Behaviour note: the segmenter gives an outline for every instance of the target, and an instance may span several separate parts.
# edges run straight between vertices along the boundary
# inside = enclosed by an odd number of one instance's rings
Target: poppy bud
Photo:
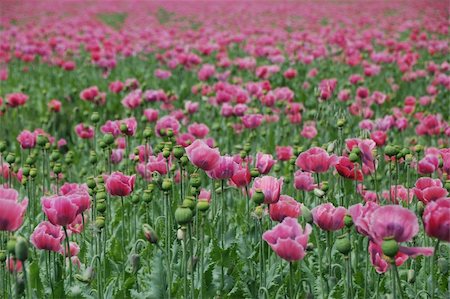
[[[256,189],[252,197],[252,199],[255,203],[255,204],[259,205],[263,203],[265,198],[265,196],[262,190],[260,189]]]
[[[185,155],[183,155],[180,159],[181,164],[184,166],[186,166],[188,164],[189,160],[187,156]]]
[[[415,273],[414,269],[409,269],[407,273],[407,282],[410,283],[414,283],[415,281]]]
[[[387,145],[385,149],[385,154],[390,157],[396,156],[399,152],[399,147],[397,146]]]
[[[30,176],[31,178],[35,178],[37,175],[37,169],[35,168],[31,168],[30,171]]]
[[[175,218],[176,222],[180,225],[184,225],[189,223],[191,222],[193,217],[193,213],[191,209],[189,207],[181,206],[182,207],[178,207],[175,211]]]
[[[5,151],[7,147],[5,142],[3,141],[1,141],[0,144],[0,152],[4,152]]]
[[[385,255],[391,258],[394,258],[398,252],[399,250],[399,246],[397,242],[394,238],[385,238],[383,242],[382,243],[382,250]]]
[[[329,186],[328,181],[323,181],[321,185],[320,190],[321,190],[325,192],[327,192],[329,190]]]
[[[339,120],[338,118],[337,125],[340,129],[341,128],[346,124],[346,120],[342,118],[340,118]]]
[[[302,204],[301,207],[301,215],[306,222],[308,223],[312,223],[313,221],[312,213],[311,212],[306,206]]]
[[[82,275],[78,274],[75,275],[75,278],[79,281],[85,283],[90,283],[92,280],[94,276],[94,269],[91,267],[87,267],[85,271],[84,271]]]
[[[423,151],[424,149],[423,145],[417,144],[419,145],[416,145],[414,149],[416,153],[419,153]]]
[[[135,204],[139,203],[139,195],[135,193],[135,194],[132,195],[131,201],[134,205]]]
[[[184,240],[185,238],[185,229],[183,228],[179,228],[177,231],[177,239],[180,240]]]
[[[348,255],[351,250],[351,244],[349,239],[348,238],[347,234],[346,234],[339,236],[336,241],[335,244],[337,250],[344,255]]]
[[[27,260],[28,256],[28,243],[25,238],[19,237],[16,242],[15,247],[15,257],[19,260],[23,262]]]
[[[149,224],[143,224],[142,226],[143,232],[145,237],[150,243],[155,244],[158,242],[158,237],[156,233],[153,229]]]

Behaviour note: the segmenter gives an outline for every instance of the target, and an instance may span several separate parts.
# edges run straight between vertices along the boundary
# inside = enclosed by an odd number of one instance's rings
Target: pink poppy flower
[[[35,147],[36,146],[37,136],[38,135],[33,132],[31,132],[27,130],[24,130],[18,135],[17,140],[20,144],[22,149],[30,149]]]
[[[23,222],[23,218],[25,214],[28,204],[28,200],[26,197],[20,204],[18,201],[19,193],[14,189],[6,189],[0,186],[0,206],[2,207],[0,210],[0,231],[8,231],[12,232],[18,230]]]
[[[238,165],[233,159],[233,157],[229,156],[221,156],[218,161],[218,162],[214,168],[206,172],[209,177],[218,180],[230,179],[238,169]]]
[[[114,172],[107,177],[105,181],[106,189],[109,194],[113,196],[121,196],[121,197],[130,195],[134,189],[135,181],[135,175],[129,176],[124,175],[120,172]]]
[[[257,188],[264,193],[264,204],[271,204],[276,203],[279,199],[281,191],[283,184],[283,179],[277,179],[271,176],[264,176],[255,179],[252,186],[251,193],[255,192]]]
[[[256,167],[260,173],[261,174],[265,174],[269,173],[271,169],[276,162],[270,154],[265,154],[258,152],[256,158]]]
[[[435,179],[423,177],[417,180],[413,189],[415,196],[421,201],[425,204],[427,204],[431,202],[447,196],[448,191],[442,187],[442,183],[439,179]]]
[[[283,161],[289,161],[290,159],[293,155],[293,148],[289,146],[276,146],[276,152],[278,160]]]
[[[383,253],[382,250],[381,246],[374,242],[370,241],[369,245],[369,249],[370,259],[372,264],[375,268],[376,271],[381,274],[387,272],[390,268],[391,263],[387,259]],[[396,266],[400,266],[408,259],[408,255],[401,252],[398,252],[395,257],[395,260]]]
[[[310,233],[311,233],[312,229],[310,225],[307,223],[304,230],[295,218],[286,217],[283,221],[272,229],[264,233],[262,237],[271,247],[277,255],[289,262],[297,261],[303,259],[306,254],[306,248]]]
[[[31,236],[30,239],[33,245],[38,249],[51,251],[55,252],[59,252],[61,249],[61,243],[64,238],[64,234],[62,229],[60,226],[56,226],[47,221],[42,222],[36,227]]]
[[[273,221],[281,222],[284,218],[288,217],[297,218],[301,215],[301,205],[293,198],[289,196],[285,195],[280,195],[279,201],[274,204],[270,205],[269,213],[270,217]]]
[[[313,191],[317,186],[318,185],[314,184],[314,179],[311,173],[309,172],[304,172],[299,170],[295,172],[294,177],[294,185],[295,189],[299,190],[308,191]]]
[[[193,135],[197,138],[201,139],[205,137],[209,132],[209,127],[204,124],[194,123],[188,126],[188,132]]]
[[[313,218],[315,224],[324,230],[331,231],[341,230],[344,226],[344,218],[347,212],[347,210],[343,207],[339,207],[335,208],[332,203],[327,203],[318,206],[312,209],[311,211]]]
[[[178,135],[180,124],[176,118],[175,117],[166,115],[158,120],[155,127],[155,132],[158,136],[162,136],[162,134],[166,134],[167,130],[171,129],[174,135]]]
[[[95,133],[94,128],[90,126],[88,126],[82,123],[79,124],[75,126],[75,131],[78,136],[83,139],[91,139],[94,137]]]
[[[422,217],[427,235],[438,239],[446,242],[450,242],[450,198],[442,198],[435,201],[430,202],[426,207]]]
[[[200,168],[206,171],[210,171],[210,170],[214,169],[219,162],[220,156],[219,150],[210,148],[204,141],[197,139],[190,145],[186,149],[186,153],[191,163]]]
[[[317,147],[313,147],[299,155],[296,161],[296,165],[302,169],[303,171],[319,173],[327,172],[330,166],[334,165],[337,161],[337,157],[333,155],[329,156],[327,152],[321,148]]]

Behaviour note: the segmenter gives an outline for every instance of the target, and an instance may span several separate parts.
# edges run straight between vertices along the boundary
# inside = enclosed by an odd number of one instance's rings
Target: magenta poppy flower
[[[363,179],[363,175],[361,170],[359,169],[354,169],[356,168],[356,164],[352,162],[351,162],[349,158],[345,156],[339,158],[338,162],[336,163],[335,167],[338,173],[343,177],[351,180],[362,181]]]
[[[442,198],[435,201],[429,202],[426,207],[422,217],[427,235],[438,239],[446,242],[450,242],[450,198]]]
[[[317,147],[313,147],[299,155],[296,161],[296,165],[304,171],[310,172],[319,173],[327,172],[330,166],[334,165],[337,161],[337,157],[333,155],[329,156],[327,152],[321,148]]]
[[[439,160],[437,156],[438,155],[426,155],[425,157],[418,162],[418,172],[423,175],[426,174],[431,174],[435,172],[438,169],[439,165]]]
[[[277,159],[281,161],[289,161],[290,159],[293,155],[293,148],[290,146],[276,146],[276,149]]]
[[[244,126],[249,129],[254,129],[260,126],[261,125],[264,118],[264,116],[260,114],[246,114],[248,115],[244,115],[241,119]]]
[[[119,129],[122,124],[125,124],[126,128],[127,128],[124,134],[128,136],[134,136],[136,132],[137,126],[137,122],[135,118],[133,117],[129,118],[127,118],[119,121]]]
[[[218,162],[214,168],[209,171],[206,172],[209,177],[218,180],[230,179],[238,169],[238,165],[231,156],[221,156]]]
[[[258,152],[256,158],[256,167],[260,173],[261,174],[265,174],[269,173],[271,169],[276,162],[270,154],[265,154]]]
[[[108,87],[109,87],[109,90],[113,93],[119,93],[123,90],[124,86],[122,82],[120,81],[114,81],[110,83]]]
[[[331,203],[326,203],[313,208],[311,211],[313,218],[315,224],[324,230],[331,231],[341,230],[344,226],[344,218],[348,211],[343,207],[336,207]]]
[[[434,201],[440,198],[447,197],[448,191],[442,187],[442,182],[438,179],[434,179],[426,177],[422,177],[417,180],[413,189],[415,196],[421,201],[425,204],[427,204],[432,201]]]
[[[238,167],[231,178],[232,183],[236,185],[238,187],[243,187],[248,186],[251,181],[251,174],[249,169],[248,166],[245,166],[238,164]]]
[[[66,226],[72,223],[75,219],[79,208],[72,200],[72,196],[58,195],[55,195],[47,197],[42,197],[41,200],[42,208],[48,219],[51,223],[55,225]]]
[[[88,216],[83,214],[79,214],[78,214],[74,221],[68,226],[68,229],[71,233],[78,234],[82,232],[84,227],[84,223],[87,222],[88,218]],[[83,219],[83,215],[84,215],[84,221]]]
[[[17,140],[20,144],[22,149],[30,149],[35,147],[36,145],[37,138],[37,134],[33,132],[27,131],[29,130],[24,130],[18,135]]]
[[[90,196],[86,184],[66,183],[60,188],[60,193],[63,195],[70,197],[73,203],[78,206],[77,214],[81,214],[82,213],[90,208]]]
[[[119,121],[114,121],[108,120],[100,129],[102,133],[107,134],[107,133],[111,134],[115,137],[119,136],[121,133],[120,129],[120,125]]]
[[[210,170],[214,169],[219,162],[220,156],[219,150],[210,148],[204,141],[197,139],[190,145],[186,149],[186,153],[188,157],[192,164],[206,171],[210,171]]]
[[[187,147],[193,143],[196,139],[192,134],[188,133],[184,133],[179,135],[178,135],[176,139],[177,144],[182,146],[183,147]]]
[[[152,172],[157,172],[162,175],[163,175],[167,174],[169,166],[168,167],[168,162],[161,152],[160,154],[159,152],[158,156],[150,156],[148,162],[146,166],[149,171]]]
[[[12,232],[18,230],[23,222],[23,218],[25,214],[28,204],[28,200],[26,197],[20,204],[18,201],[19,193],[14,189],[6,189],[0,186],[0,207],[1,205],[0,214],[0,231],[8,231]]]
[[[265,232],[262,237],[271,247],[277,255],[289,262],[297,261],[303,259],[306,254],[306,248],[310,233],[311,233],[312,229],[310,225],[307,223],[304,230],[295,218],[286,217],[283,221],[277,225],[271,230]]]
[[[386,132],[379,130],[378,131],[372,132],[370,136],[371,139],[375,142],[378,147],[381,147],[385,145],[387,139],[387,135]]]
[[[62,104],[61,103],[61,102],[55,99],[53,99],[48,103],[48,107],[50,111],[55,112],[60,112]]]
[[[301,215],[301,205],[293,198],[289,196],[285,195],[281,195],[278,202],[274,204],[270,205],[269,214],[271,219],[274,221],[280,222],[284,220],[285,217],[297,218]]]
[[[211,200],[211,192],[203,188],[200,191],[199,195],[198,196],[198,201],[205,201],[210,202]]]
[[[312,139],[317,136],[318,133],[314,122],[305,123],[305,124],[300,134],[301,136],[308,139]]]
[[[109,194],[113,196],[121,196],[121,197],[130,195],[133,192],[135,183],[135,175],[127,176],[120,172],[114,172],[107,177],[105,181],[106,189]]]
[[[370,236],[370,225],[371,215],[375,210],[379,208],[379,205],[373,202],[367,202],[364,206],[361,204],[356,204],[348,208],[348,213],[351,217],[357,231],[359,233],[366,236]]]
[[[6,102],[9,107],[13,108],[25,105],[29,97],[25,94],[18,92],[20,93],[15,93],[7,94],[6,97]]]
[[[299,170],[295,172],[294,177],[294,185],[295,189],[299,190],[308,191],[313,191],[317,186],[317,184],[314,184],[314,179],[311,173],[309,172],[304,172]]]
[[[204,124],[194,123],[188,126],[188,132],[197,138],[201,139],[205,137],[209,132],[209,127]]]
[[[178,135],[180,124],[176,118],[172,116],[166,115],[158,120],[155,127],[155,132],[157,136],[161,136],[161,134],[165,134],[165,133],[168,129],[172,130],[174,135]]]
[[[264,195],[264,204],[272,204],[276,203],[279,199],[281,191],[283,184],[283,178],[277,179],[271,176],[264,176],[255,179],[251,190],[252,194],[257,189],[261,190]]]
[[[51,251],[55,252],[59,252],[62,248],[61,244],[64,238],[64,234],[61,226],[56,226],[47,221],[42,222],[36,227],[31,236],[30,239],[33,245],[38,249]]]
[[[148,122],[156,122],[158,119],[159,115],[159,111],[155,109],[149,108],[147,109],[145,109],[143,113],[146,118]]]
[[[139,107],[141,105],[142,101],[142,91],[139,89],[137,89],[132,91],[127,95],[125,97],[121,102],[123,106],[129,109],[135,109]]]
[[[76,126],[75,127],[75,131],[78,136],[83,139],[91,139],[94,137],[95,131],[93,127],[81,123]]]

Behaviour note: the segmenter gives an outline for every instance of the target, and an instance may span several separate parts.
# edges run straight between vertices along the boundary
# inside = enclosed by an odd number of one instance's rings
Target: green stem
[[[70,247],[69,238],[66,227],[64,225],[63,227],[64,233],[65,233],[66,249],[66,254],[68,255],[69,261],[69,286],[71,285],[72,275],[72,265],[71,256]]]
[[[435,271],[435,267],[436,259],[439,248],[440,241],[439,238],[436,242],[434,250],[434,255],[432,256],[431,271],[432,278],[431,283],[431,289],[430,294],[431,292],[431,298],[434,299],[435,291],[435,282],[436,278]]]
[[[289,262],[289,298],[292,299],[294,298],[293,293],[294,280],[294,276],[293,263],[291,262]]]

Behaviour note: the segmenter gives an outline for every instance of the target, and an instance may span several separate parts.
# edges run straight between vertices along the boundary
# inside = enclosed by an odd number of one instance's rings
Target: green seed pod
[[[348,229],[349,228],[353,225],[353,221],[351,216],[347,214],[346,216],[345,214],[344,221],[345,225]]]
[[[62,167],[60,163],[56,163],[53,168],[54,173],[56,174],[60,174],[62,171]]]
[[[165,149],[164,151],[163,149],[163,157],[167,159],[169,156],[170,158],[171,152]]]
[[[2,264],[6,261],[7,255],[5,250],[0,250],[0,263],[2,263]]]
[[[307,243],[306,250],[309,251],[313,251],[315,247],[313,243],[311,242],[309,243]]]
[[[188,157],[185,155],[183,155],[180,159],[181,164],[184,166],[188,165],[189,161]]]
[[[135,194],[132,195],[131,202],[134,204],[138,204],[140,199],[140,196],[139,195],[135,193]]]
[[[26,166],[22,168],[22,170],[23,176],[28,177],[30,173],[30,167],[28,166]]]
[[[142,197],[144,202],[149,203],[152,201],[153,197],[152,193],[154,192],[151,190],[145,190],[143,191],[143,195]]]
[[[23,262],[27,260],[28,256],[28,243],[25,238],[19,237],[16,242],[15,247],[15,257],[19,260]]]
[[[158,237],[156,233],[151,226],[147,224],[143,224],[142,226],[143,232],[145,237],[150,243],[155,244],[158,242]]]
[[[15,154],[13,153],[8,153],[5,159],[6,162],[10,164],[13,164],[15,161]]]
[[[7,148],[7,146],[5,142],[4,141],[0,141],[0,152],[4,152]]]
[[[36,168],[31,168],[30,171],[30,176],[31,178],[35,178],[37,176],[38,172]]]
[[[45,146],[48,141],[48,138],[46,136],[42,135],[38,135],[37,137],[37,141],[36,142],[38,146],[43,147]]]
[[[446,181],[444,186],[446,190],[450,192],[450,180],[448,180]]]
[[[354,154],[353,152],[349,154],[349,158],[351,162],[355,162],[359,161],[359,157],[355,152]]]
[[[100,117],[98,112],[93,112],[93,115],[92,113],[90,120],[91,118],[91,122],[95,124],[99,122],[100,121]]]
[[[178,207],[175,211],[175,218],[176,222],[180,225],[184,225],[189,223],[191,222],[193,218],[193,214],[192,210],[188,207],[180,206],[182,207]]]
[[[101,213],[104,213],[106,211],[107,205],[106,207],[106,202],[104,201],[99,201],[101,202],[97,202],[96,206],[96,210]]]
[[[340,253],[344,255],[348,255],[352,249],[351,246],[350,240],[348,238],[347,234],[345,234],[338,237],[335,243],[336,248]]]
[[[173,148],[173,150],[174,156],[178,159],[179,159],[184,155],[185,151],[183,147],[179,145],[178,145]]]
[[[329,186],[328,181],[323,181],[321,185],[321,188],[320,189],[325,192],[327,192],[329,190]]]
[[[95,151],[91,151],[90,154],[89,158],[89,162],[92,164],[96,164],[98,160],[97,155]]]
[[[146,127],[143,132],[143,134],[144,138],[149,139],[152,135],[152,131],[150,127]]]
[[[340,118],[339,120],[338,118],[337,125],[340,129],[341,128],[346,124],[346,120],[344,118]]]
[[[14,255],[15,254],[16,238],[14,237],[10,237],[12,238],[8,240],[7,244],[6,248],[7,246],[7,252]]]
[[[115,139],[113,135],[108,133],[103,136],[103,141],[104,141],[106,145],[112,145],[114,143]]]
[[[249,154],[251,150],[251,144],[247,142],[247,143],[244,144],[243,149],[247,154]]]
[[[255,203],[255,204],[259,205],[263,203],[265,198],[265,196],[262,190],[258,189],[256,189],[252,197],[252,199]]]
[[[396,156],[399,152],[400,150],[398,146],[387,145],[385,149],[385,154],[390,157]]]
[[[168,130],[167,128],[166,135],[168,137],[173,137],[174,135],[174,133],[172,129],[170,127]]]
[[[399,250],[399,246],[396,240],[392,238],[386,238],[382,243],[382,250],[385,255],[391,258],[394,258],[396,254],[397,254]]]
[[[202,200],[197,202],[197,209],[202,212],[206,212],[209,208],[210,206],[209,202],[205,200]]]
[[[107,196],[106,192],[100,191],[102,192],[97,192],[97,196],[96,194],[97,199],[106,199],[107,197]]]
[[[195,174],[191,174],[190,179],[190,185],[193,187],[199,188],[201,185],[201,181],[200,177],[198,173],[193,173]]]
[[[196,205],[195,200],[195,198],[191,196],[186,196],[186,197],[183,201],[183,206],[188,207],[192,210],[194,209]]]
[[[49,159],[51,162],[55,162],[59,160],[60,156],[60,155],[58,151],[54,151],[50,154]]]
[[[273,169],[275,169],[273,170],[277,173],[279,173],[281,169],[281,165],[279,164],[275,164]]]
[[[95,226],[100,230],[104,228],[105,224],[105,218],[102,216],[97,216],[95,222]]]
[[[162,187],[161,187],[163,191],[167,191],[166,192],[171,190],[172,186],[172,180],[169,178],[165,178],[162,183]]]
[[[252,178],[255,178],[259,176],[260,174],[258,169],[256,168],[252,168],[250,171],[250,175],[251,173]]]
[[[416,145],[414,149],[416,153],[419,153],[423,151],[424,150],[424,146],[419,144],[417,145]]]
[[[87,186],[92,189],[94,189],[96,187],[96,183],[94,177],[90,176],[92,177],[88,177],[87,182]]]

